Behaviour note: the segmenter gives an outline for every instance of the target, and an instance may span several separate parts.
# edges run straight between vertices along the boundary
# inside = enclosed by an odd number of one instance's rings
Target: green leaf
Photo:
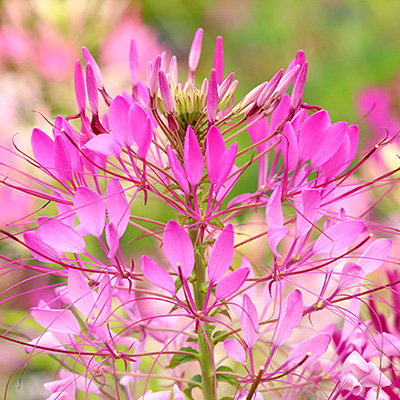
[[[225,382],[233,385],[236,386],[237,382],[237,378],[229,375],[219,374],[217,374],[217,381],[221,382]],[[216,369],[217,372],[228,372],[232,373],[234,372],[230,367],[226,366],[221,366]]]
[[[199,355],[198,351],[190,347],[184,347],[179,350],[182,351],[193,353],[193,355],[185,354],[174,354],[169,365],[165,368],[176,368],[177,366],[190,361],[195,361],[198,359],[198,355]]]
[[[231,334],[228,336],[226,336],[226,331],[216,331],[213,336],[213,341],[214,345],[229,338],[234,338],[234,336],[235,335]]]
[[[191,399],[192,397],[191,390],[196,387],[201,387],[202,379],[201,375],[196,375],[194,376],[193,376],[190,383],[189,383],[187,388],[183,390],[184,394],[186,394],[187,397]]]

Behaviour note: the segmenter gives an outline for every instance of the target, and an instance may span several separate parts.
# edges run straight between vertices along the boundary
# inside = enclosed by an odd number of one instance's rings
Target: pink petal
[[[86,65],[90,64],[96,81],[99,88],[103,88],[104,86],[103,79],[100,68],[92,55],[86,47],[82,47],[82,52],[84,60]]]
[[[246,353],[242,345],[235,339],[228,339],[224,341],[224,348],[226,353],[228,357],[244,365],[246,364]]]
[[[173,295],[175,294],[175,284],[172,278],[167,271],[166,271],[160,266],[147,256],[142,256],[141,261],[142,271],[144,276],[151,282],[157,286],[167,291]]]
[[[259,326],[257,309],[247,294],[244,294],[243,299],[243,307],[240,318],[243,338],[248,346],[251,348],[255,345],[258,339],[258,334]]]
[[[113,134],[120,144],[123,146],[125,145],[130,146],[133,144],[133,137],[131,133],[129,120],[128,116],[130,105],[128,101],[122,96],[118,95],[114,99],[111,104],[109,111],[109,122],[111,130]]]
[[[254,144],[260,141],[268,136],[269,132],[268,126],[268,122],[267,118],[264,117],[260,119],[260,120],[253,124],[248,127],[248,130],[250,138],[253,144]],[[266,142],[257,146],[257,150],[260,154],[263,150],[267,149],[268,143]]]
[[[74,205],[77,217],[87,231],[94,236],[98,238],[100,237],[103,231],[105,223],[105,205],[104,198],[99,194],[81,185],[76,191],[74,198]]]
[[[306,79],[308,66],[308,62],[306,60],[301,67],[299,72],[294,82],[293,88],[291,96],[291,106],[295,111],[300,105],[302,100],[305,83]]]
[[[299,151],[297,141],[297,135],[290,122],[287,122],[284,126],[283,131],[283,135],[281,144],[283,160],[287,173],[295,168],[299,160]]]
[[[98,115],[98,95],[96,79],[93,69],[91,65],[92,64],[87,64],[86,69],[86,82],[88,98],[90,107],[92,114],[97,115]]]
[[[181,269],[183,278],[186,279],[190,276],[194,267],[194,252],[193,245],[186,231],[176,221],[170,220],[164,229],[163,242],[163,248],[169,262],[174,271],[179,274],[179,265]]]
[[[88,318],[92,317],[94,309],[94,298],[93,293],[88,285],[87,280],[83,277],[82,273],[74,269],[70,269],[68,272],[68,295],[70,299],[73,306],[80,312]]]
[[[279,123],[284,120],[287,116],[289,112],[290,102],[290,97],[288,94],[284,94],[279,104],[273,113],[271,117],[270,124],[270,131],[271,133],[275,131]]]
[[[190,184],[194,187],[200,181],[203,175],[204,165],[204,161],[202,152],[199,144],[195,134],[192,127],[189,125],[186,133],[184,145],[184,165],[186,173],[187,178]]]
[[[281,187],[280,183],[274,190],[269,199],[266,208],[266,218],[268,226],[273,226],[282,227],[284,222],[282,209],[281,198],[282,187]]]
[[[285,343],[287,339],[291,336],[293,329],[299,325],[302,317],[303,307],[302,293],[297,289],[289,294],[284,303],[281,310],[281,314],[277,324],[275,335],[275,342],[274,346],[276,347],[280,346]]]
[[[106,237],[106,241],[108,245],[109,249],[109,251],[107,255],[108,258],[113,258],[115,257],[118,250],[119,244],[119,238],[115,225],[111,222],[107,224],[106,225],[106,230],[105,228]]]
[[[185,172],[184,171],[179,161],[171,149],[169,145],[168,144],[167,149],[168,161],[174,176],[181,188],[183,192],[187,195],[189,194],[189,187]]]
[[[392,241],[389,239],[377,239],[368,247],[357,262],[357,266],[358,265],[363,268],[364,272],[367,274],[372,272],[379,268],[388,257],[392,246]]]
[[[24,240],[26,244],[29,248],[29,250],[34,257],[39,261],[48,263],[49,262],[55,262],[60,259],[57,251],[43,242],[40,237],[39,233],[36,231],[28,231],[23,234]]]
[[[156,94],[156,90],[157,91],[159,86],[158,75],[158,71],[160,70],[161,66],[161,57],[158,55],[155,60],[153,65],[152,68],[149,81],[149,92],[152,97]]]
[[[322,234],[317,238],[313,247],[313,251],[317,254],[326,254],[343,249],[352,244],[358,237],[364,229],[365,225],[362,221],[343,221],[345,222],[340,222],[329,228]]]
[[[217,83],[220,84],[222,83],[224,75],[224,57],[223,44],[223,40],[221,36],[217,36],[215,46],[214,56],[213,67],[216,71],[216,75]]]
[[[314,223],[316,219],[317,213],[321,200],[321,196],[319,190],[308,189],[304,189],[300,195],[296,196],[295,201],[295,205],[297,209],[296,232],[296,237],[301,237],[308,233],[312,227],[312,223]]]
[[[207,267],[208,278],[209,278],[211,284],[216,282],[223,277],[228,270],[231,264],[233,256],[234,250],[234,235],[233,226],[234,225],[230,224],[225,227],[216,240],[211,251]]]
[[[237,152],[238,144],[235,142],[227,148],[220,159],[219,167],[218,172],[218,177],[215,189],[217,193],[223,185],[227,183],[226,180],[232,171],[236,157]],[[238,177],[234,177],[232,178],[238,179]]]
[[[54,148],[54,143],[52,139],[45,133],[39,129],[35,128],[32,132],[31,140],[31,144],[34,156],[37,162],[46,168],[50,169],[54,168],[54,162],[53,158]]]
[[[129,222],[130,216],[130,208],[124,191],[119,181],[113,178],[109,182],[107,189],[107,208],[109,221],[116,227],[119,237],[122,237],[126,229]]]
[[[105,156],[118,157],[122,150],[121,145],[113,135],[108,134],[100,134],[94,137],[87,142],[86,143],[83,148]]]
[[[360,284],[363,279],[364,281],[365,274],[364,270],[356,264],[352,262],[347,262],[344,266],[340,274],[338,285],[338,291],[341,291],[355,284]]]
[[[207,134],[206,151],[207,170],[210,181],[212,184],[216,184],[217,179],[219,175],[219,167],[222,154],[225,152],[225,144],[222,135],[217,127],[212,126]]]
[[[137,153],[140,158],[145,159],[146,156],[148,152],[151,142],[152,138],[153,128],[152,123],[150,117],[147,117],[145,123],[145,124],[142,129],[139,136],[136,140],[136,142],[138,145],[138,149]]]
[[[99,313],[97,317],[100,322],[107,321],[111,313],[112,309],[112,292],[111,281],[108,275],[104,274],[102,280],[101,278],[100,284],[98,290],[98,296],[96,301],[96,305]]]
[[[327,333],[318,333],[312,337],[301,342],[297,344],[289,354],[287,361],[289,369],[294,367],[295,365],[299,363],[307,356],[307,362],[315,359],[319,357],[325,353],[331,341],[331,336]]]
[[[277,248],[280,242],[286,237],[289,232],[288,228],[281,227],[274,225],[268,227],[268,234],[267,234],[269,246],[275,257],[280,258],[282,254],[278,253]]]
[[[246,280],[250,272],[249,268],[244,267],[236,270],[220,280],[216,286],[215,296],[218,300],[222,300],[227,298],[236,293]]]
[[[85,242],[81,235],[78,234],[75,229],[68,225],[67,225],[56,219],[50,219],[46,217],[38,217],[38,231],[43,242],[56,250],[61,252],[82,253],[85,251]]]
[[[148,115],[144,109],[137,103],[133,103],[129,110],[129,117],[130,129],[132,133],[134,140],[138,146],[140,154],[144,157],[147,153],[152,137],[151,133],[146,126]]]
[[[270,100],[280,82],[281,79],[283,75],[283,69],[281,69],[274,75],[263,89],[262,91],[257,99],[257,106],[262,108],[263,107],[267,107],[266,103]]]
[[[73,314],[70,310],[56,309],[51,309],[35,308],[35,307],[31,309],[31,314],[33,318],[37,323],[51,332],[57,332],[61,333],[79,335],[80,333],[80,326],[77,320]]]

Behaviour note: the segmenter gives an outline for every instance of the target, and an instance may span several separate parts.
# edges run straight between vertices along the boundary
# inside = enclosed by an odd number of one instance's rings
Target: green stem
[[[214,385],[215,376],[214,375],[212,356],[206,334],[199,325],[197,332],[200,358],[199,359],[201,369],[202,381],[203,400],[214,400],[215,396]],[[201,255],[196,252],[195,255],[194,280],[193,284],[194,286],[194,299],[196,304],[197,310],[201,310],[204,304],[206,291],[205,290],[205,267]],[[196,249],[197,232],[190,232],[191,238]],[[204,328],[206,328],[207,324],[203,323]]]

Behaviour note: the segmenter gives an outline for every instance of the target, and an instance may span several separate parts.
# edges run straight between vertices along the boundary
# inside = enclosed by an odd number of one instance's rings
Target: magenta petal
[[[80,312],[88,318],[92,318],[94,307],[94,298],[93,293],[88,284],[87,280],[85,279],[80,271],[72,269],[68,270],[68,295],[70,299],[73,306]]]
[[[218,172],[218,177],[215,189],[217,193],[223,185],[227,183],[226,179],[232,171],[236,157],[237,152],[238,144],[235,142],[227,148],[220,159],[219,167]],[[232,178],[236,179],[239,177],[234,177]]]
[[[129,204],[126,198],[125,193],[119,181],[115,179],[111,179],[108,185],[107,190],[107,203],[108,217],[110,222],[116,227],[119,237],[122,237],[126,229],[129,222],[130,214],[130,209]]]
[[[288,363],[288,368],[293,368],[297,364],[301,362],[307,355],[307,362],[308,362],[317,358],[326,352],[329,345],[331,341],[331,336],[327,333],[318,333],[316,335],[297,344],[289,354],[287,361]]]
[[[144,276],[151,282],[157,286],[167,291],[173,295],[175,294],[175,284],[172,278],[167,271],[166,271],[160,266],[147,256],[142,256],[141,261],[142,271]]]
[[[258,339],[259,323],[257,310],[255,306],[248,295],[244,293],[243,300],[243,307],[240,318],[243,337],[247,345],[251,348],[255,345]]]
[[[183,278],[186,279],[190,276],[194,267],[194,252],[193,245],[187,232],[174,220],[169,221],[164,230],[163,241],[163,248],[169,262],[174,271],[179,274],[179,265],[181,269]]]
[[[79,60],[77,60],[75,64],[75,71],[74,76],[75,90],[78,106],[80,113],[84,113],[86,105],[86,96],[85,83],[82,68]]]
[[[38,232],[36,231],[28,231],[23,234],[24,240],[28,248],[31,253],[38,261],[45,262],[54,262],[60,259],[57,251],[53,248],[49,246],[42,241]]]
[[[187,195],[189,194],[189,187],[187,179],[184,171],[179,161],[171,149],[169,145],[168,144],[167,149],[168,161],[174,176],[184,193]]]
[[[130,129],[128,114],[129,113],[130,105],[126,99],[119,95],[114,98],[111,104],[109,111],[109,122],[111,130],[113,134],[118,141],[122,146],[126,144],[127,146],[131,146],[133,142],[133,138]]]
[[[357,238],[364,229],[365,225],[362,221],[344,221],[336,224],[324,231],[317,239],[313,247],[313,251],[317,254],[327,254],[331,252],[340,250],[352,244]]]
[[[260,120],[253,124],[248,127],[248,130],[250,138],[253,144],[254,144],[260,141],[268,136],[269,132],[268,126],[268,122],[267,118],[264,117],[260,119]],[[257,146],[257,151],[260,153],[267,148],[268,144],[269,143],[265,142]]]
[[[56,332],[68,334],[80,335],[80,327],[78,322],[71,311],[67,310],[59,309],[55,309],[31,308],[31,314],[33,318],[37,323],[51,332]]]
[[[194,187],[199,182],[203,175],[204,165],[204,161],[202,152],[199,144],[195,134],[192,127],[189,125],[186,133],[184,147],[184,165],[186,173],[187,178],[190,184]]]
[[[213,69],[215,69],[216,73],[217,83],[220,84],[222,83],[224,75],[224,57],[223,44],[223,40],[221,36],[217,36],[215,46],[213,65]]]
[[[307,118],[303,124],[300,131],[299,136],[299,149],[301,160],[305,161],[311,158],[313,149],[315,144],[321,135],[330,127],[331,123],[329,115],[327,111],[321,110]]]
[[[358,265],[363,268],[364,272],[367,274],[372,272],[379,268],[383,263],[389,255],[392,246],[392,242],[390,239],[386,239],[382,238],[374,241],[365,251],[357,262],[357,266]]]
[[[216,240],[211,252],[208,263],[207,268],[208,277],[211,284],[216,282],[223,277],[228,270],[231,264],[233,256],[234,250],[234,235],[233,226],[234,225],[230,224],[225,227]]]
[[[92,55],[86,47],[82,47],[82,52],[84,60],[86,65],[90,64],[97,83],[97,86],[100,88],[104,87],[103,79],[100,68]]]
[[[207,170],[210,181],[212,184],[216,184],[219,173],[219,167],[221,158],[225,151],[225,144],[222,135],[217,127],[212,126],[207,134],[206,151]]]
[[[138,149],[137,153],[140,158],[145,159],[149,149],[152,140],[153,128],[152,123],[150,117],[147,117],[144,125],[141,131],[139,136],[136,140],[136,141],[138,145]]]
[[[302,317],[303,307],[302,293],[297,289],[289,294],[284,303],[282,309],[280,318],[279,318],[275,334],[275,342],[274,346],[276,347],[280,346],[285,343],[287,339],[291,336],[293,329],[299,325]]]
[[[164,71],[160,70],[158,73],[158,75],[160,91],[164,106],[167,113],[168,114],[173,114],[175,106],[175,101],[170,88],[166,77]]]
[[[129,110],[129,115],[130,131],[132,132],[133,138],[136,143],[138,147],[138,154],[139,152],[141,157],[146,155],[152,139],[152,135],[148,128],[147,123],[148,115],[144,109],[137,103],[134,103]]]
[[[207,97],[207,115],[208,119],[211,124],[215,124],[214,123],[216,119],[218,104],[218,94],[217,81],[216,70],[212,68],[210,75],[208,90]]]
[[[246,280],[250,272],[250,268],[245,267],[237,269],[219,281],[217,285],[216,284],[215,296],[218,300],[222,300],[236,293]]]
[[[49,219],[46,217],[38,217],[38,228],[40,236],[43,242],[56,250],[61,252],[82,253],[85,251],[85,242],[81,235],[77,233],[75,229],[70,226],[65,224],[58,220],[54,219]]]
[[[279,123],[285,119],[289,112],[290,104],[290,97],[288,94],[284,94],[279,104],[273,113],[271,117],[270,124],[270,131],[271,133],[275,131]]]
[[[246,353],[242,345],[235,339],[228,339],[224,341],[224,348],[226,353],[228,357],[244,365],[246,364]]]
[[[188,63],[189,69],[192,72],[196,70],[200,58],[202,42],[203,34],[203,29],[199,28],[196,32],[193,40],[192,45],[190,50]]]
[[[320,166],[334,156],[337,151],[340,147],[343,141],[344,137],[346,133],[347,123],[343,121],[334,124],[329,127],[319,138],[316,142],[312,150],[311,159],[311,168],[315,168]]]
[[[63,136],[59,135],[55,139],[53,158],[53,161],[57,176],[61,179],[66,181],[73,182],[71,163],[71,154],[68,150],[66,140]]]
[[[74,205],[77,217],[87,231],[94,236],[98,238],[100,237],[103,231],[105,223],[105,204],[104,199],[101,195],[81,185],[76,191],[74,198]]]
[[[161,57],[162,56],[158,55],[155,60],[153,65],[152,68],[149,79],[149,90],[150,96],[154,96],[155,95],[157,91],[159,86],[158,75],[158,71],[160,70],[161,66]]]
[[[37,162],[46,168],[52,169],[54,166],[53,154],[54,152],[54,143],[52,139],[45,133],[39,129],[35,128],[32,132],[31,140],[31,144],[34,156]]]
[[[295,111],[300,105],[302,100],[305,83],[306,79],[308,66],[308,62],[306,60],[302,65],[294,83],[291,98],[291,106]]]
[[[87,64],[86,69],[86,82],[88,98],[90,107],[92,114],[97,115],[98,115],[98,93],[96,79],[95,75],[93,71],[91,64]]]
[[[100,134],[96,136],[91,139],[85,144],[83,148],[105,156],[116,157],[121,153],[122,149],[120,144],[115,137],[109,134],[103,133],[105,134]]]
[[[291,122],[287,122],[284,126],[283,131],[282,145],[281,143],[283,162],[288,173],[295,168],[299,160],[299,156],[298,141],[296,133],[292,126]]]

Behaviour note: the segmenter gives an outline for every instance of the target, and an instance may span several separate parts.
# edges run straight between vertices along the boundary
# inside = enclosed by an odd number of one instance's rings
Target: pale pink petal
[[[224,341],[224,348],[227,355],[227,356],[236,361],[242,364],[246,364],[246,353],[242,345],[235,339],[228,339]]]
[[[80,326],[77,320],[73,314],[70,310],[56,309],[44,309],[35,307],[31,309],[31,314],[33,318],[37,323],[51,332],[57,332],[62,333],[80,335]]]
[[[106,235],[106,241],[108,245],[109,249],[109,251],[107,255],[108,258],[113,258],[116,256],[119,246],[119,238],[120,238],[117,232],[115,225],[111,222],[107,224],[106,225],[105,231]]]
[[[317,213],[321,200],[320,192],[318,190],[308,189],[304,189],[301,194],[295,197],[295,205],[297,210],[296,231],[296,237],[301,237],[308,233],[312,227],[312,223],[316,221]]]
[[[175,106],[175,101],[170,88],[166,77],[164,71],[160,70],[158,73],[160,92],[165,109],[168,115],[169,114],[173,114]]]
[[[70,299],[73,306],[80,312],[87,317],[91,318],[93,314],[94,304],[94,298],[93,293],[88,284],[87,280],[85,279],[80,271],[71,268],[68,272],[68,295]]]
[[[167,291],[173,295],[175,294],[175,284],[172,278],[167,271],[166,271],[160,266],[147,256],[142,256],[141,261],[142,271],[144,276],[151,282],[157,286]]]
[[[207,269],[208,276],[210,283],[214,283],[223,277],[228,270],[231,264],[233,256],[234,250],[234,235],[233,226],[234,225],[230,224],[225,227],[216,240],[214,244],[211,252],[209,258]]]
[[[41,238],[44,243],[61,252],[82,253],[85,251],[85,242],[81,235],[77,233],[73,227],[67,225],[56,219],[50,219],[46,217],[38,217],[38,230]]]
[[[303,307],[302,293],[297,289],[290,293],[283,304],[280,317],[279,317],[275,334],[275,338],[274,345],[277,347],[283,344],[288,340],[292,333],[293,329],[299,325],[302,317]]]
[[[193,245],[187,232],[174,220],[169,221],[164,230],[163,241],[163,248],[169,262],[174,271],[179,274],[179,266],[182,272],[183,279],[187,279],[190,276],[194,267],[194,252]]]
[[[273,226],[282,227],[284,222],[282,209],[281,196],[282,188],[280,183],[274,190],[269,199],[266,208],[266,218],[268,226]]]
[[[139,62],[137,48],[135,40],[132,39],[130,45],[129,58],[130,76],[132,84],[135,86],[138,84],[139,76]]]
[[[219,281],[217,285],[216,284],[215,296],[218,300],[222,300],[227,298],[236,293],[246,280],[250,272],[249,268],[244,267],[234,271]]]
[[[389,239],[377,239],[371,244],[369,246],[362,255],[357,262],[357,266],[358,265],[363,268],[366,274],[370,273],[374,271],[380,267],[389,255],[392,245],[392,241]]]
[[[318,333],[312,337],[301,342],[296,345],[289,354],[287,361],[288,363],[288,369],[293,368],[297,364],[303,361],[307,355],[307,362],[315,359],[319,357],[326,352],[331,341],[331,336],[327,333]]]
[[[240,318],[243,338],[247,345],[251,348],[255,345],[258,339],[258,333],[259,327],[257,310],[255,306],[248,295],[244,293],[243,300],[243,307]]]
[[[110,277],[106,274],[104,274],[102,280],[101,278],[100,284],[98,288],[98,296],[96,301],[96,305],[99,313],[97,317],[100,322],[107,321],[111,313],[112,309],[112,290]]]
[[[267,234],[269,246],[275,257],[280,258],[281,256],[280,252],[278,254],[277,248],[280,242],[286,237],[289,232],[290,231],[286,228],[273,225],[268,228],[268,234]]]
[[[96,237],[100,237],[104,229],[106,212],[104,198],[99,194],[91,190],[84,186],[80,186],[76,191],[74,198],[74,205],[76,214],[79,220],[89,233]]]
[[[317,254],[327,254],[333,251],[337,251],[347,247],[353,243],[358,237],[364,229],[365,225],[362,221],[344,221],[336,224],[324,231],[317,239],[313,247],[313,251]]]

